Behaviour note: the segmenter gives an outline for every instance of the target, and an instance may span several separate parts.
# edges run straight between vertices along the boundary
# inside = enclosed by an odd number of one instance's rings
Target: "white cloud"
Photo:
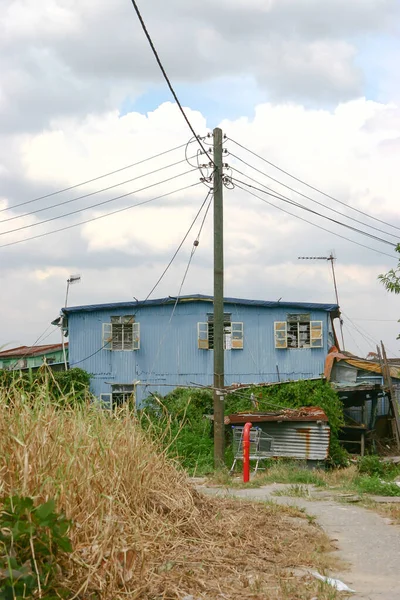
[[[222,86],[217,109],[230,107],[230,87],[220,82],[253,82],[258,97],[270,100],[256,105],[254,115],[223,121],[224,132],[274,163],[336,197],[399,227],[397,202],[400,186],[397,175],[400,150],[400,110],[395,103],[366,101],[362,96],[364,76],[359,59],[362,44],[389,36],[397,19],[398,3],[393,0],[325,0],[323,8],[318,0],[243,0],[194,2],[151,0],[142,10],[169,74],[182,97],[192,81],[201,94],[210,82]],[[29,0],[6,0],[0,30],[0,126],[0,244],[47,233],[151,198],[197,180],[198,172],[108,203],[114,197],[183,173],[186,162],[86,198],[76,198],[145,174],[184,158],[183,149],[71,191],[13,209],[18,204],[122,167],[188,141],[190,134],[176,106],[168,101],[149,113],[131,111],[121,117],[120,106],[128,96],[131,101],[163,81],[129,3],[86,0],[45,0],[33,9]],[[63,301],[67,276],[76,271],[83,274],[82,284],[71,292],[72,304],[144,298],[165,267],[208,191],[201,186],[76,228],[0,250],[2,285],[0,308],[5,318],[0,343],[15,339],[30,344],[56,315]],[[246,297],[330,302],[334,299],[328,264],[297,262],[298,255],[326,255],[333,247],[338,255],[337,274],[344,312],[354,318],[398,317],[397,298],[389,296],[375,278],[395,263],[388,258],[361,248],[296,219],[237,189],[225,191],[226,294]],[[265,173],[340,211],[338,216],[285,188],[226,155],[226,162],[306,206],[342,220],[346,214],[396,236],[396,230],[367,218],[298,183],[227,140],[225,147]],[[210,213],[183,292],[212,292],[212,234]],[[199,221],[155,295],[177,294],[198,227]],[[337,233],[391,253],[392,249],[266,196],[269,201]],[[370,334],[396,347],[397,323],[365,321]],[[206,133],[213,107],[201,111],[185,109],[197,133]],[[43,220],[86,208],[75,215],[40,224]],[[366,350],[369,343],[353,329],[357,343]],[[3,236],[5,230],[29,225],[35,226]],[[201,108],[207,96],[189,102]],[[47,209],[21,218],[25,212]],[[92,203],[108,202],[92,210]],[[48,209],[63,200],[69,203]]]

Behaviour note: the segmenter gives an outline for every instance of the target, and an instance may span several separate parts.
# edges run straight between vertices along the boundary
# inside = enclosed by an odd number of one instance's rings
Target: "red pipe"
[[[248,422],[244,425],[243,435],[243,483],[249,482],[250,476],[250,430],[252,427],[252,423]]]

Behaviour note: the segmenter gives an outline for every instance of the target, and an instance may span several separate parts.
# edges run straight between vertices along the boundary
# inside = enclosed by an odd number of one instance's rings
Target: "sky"
[[[382,338],[390,356],[400,356],[399,298],[386,292],[377,276],[397,266],[395,246],[400,240],[400,171],[400,85],[395,71],[400,58],[400,4],[395,0],[233,0],[195,2],[186,0],[143,0],[138,4],[155,44],[188,117],[198,135],[207,136],[215,126],[223,128],[227,178],[233,178],[224,192],[225,295],[244,298],[332,303],[336,299],[328,260],[298,260],[298,256],[328,256],[334,253],[346,349],[364,357]],[[50,325],[64,303],[67,278],[80,273],[82,282],[70,287],[68,305],[128,301],[147,297],[190,226],[208,191],[195,164],[207,162],[194,141],[186,146],[192,136],[163,79],[129,0],[43,0],[35,5],[29,0],[3,0],[0,27],[0,300],[1,327],[0,347],[58,342],[60,331]],[[181,293],[212,293],[212,213],[210,209]],[[178,294],[205,207],[169,270],[151,297],[155,298]],[[303,204],[309,211],[288,204],[287,200]]]

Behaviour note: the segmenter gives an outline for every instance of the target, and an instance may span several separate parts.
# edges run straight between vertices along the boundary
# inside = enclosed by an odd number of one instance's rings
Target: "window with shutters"
[[[131,351],[140,349],[140,324],[135,321],[135,315],[126,315],[124,316],[113,316],[110,323],[103,323],[103,348],[108,350],[119,351]]]
[[[287,314],[287,321],[279,321],[274,323],[275,348],[280,349],[287,349],[301,348],[305,349],[314,348],[323,348],[323,326],[322,321],[312,321],[309,314]]]
[[[224,350],[230,350],[243,349],[244,333],[243,322],[231,322],[231,313],[224,313]],[[214,321],[213,314],[209,314],[207,322],[202,322],[198,323],[198,349],[212,350],[214,347]]]

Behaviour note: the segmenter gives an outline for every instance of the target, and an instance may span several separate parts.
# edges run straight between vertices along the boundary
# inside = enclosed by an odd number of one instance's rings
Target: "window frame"
[[[112,316],[109,322],[102,323],[102,337],[103,349],[113,351],[119,351],[130,352],[140,350],[140,323],[135,321],[135,315],[124,315],[122,316]],[[118,340],[115,340],[117,333],[116,328],[120,326],[120,334],[118,334]]]
[[[274,321],[274,343],[275,349],[304,350],[320,349],[324,347],[324,329],[322,320],[305,319],[308,315],[299,314],[297,319],[293,318],[298,315],[287,315],[287,321]],[[294,332],[293,325],[297,325],[295,338],[297,343],[295,346],[289,343],[290,329],[290,323]],[[298,345],[302,342],[301,337],[306,333],[299,328],[306,325],[308,326],[307,336],[308,342]]]
[[[226,318],[229,313],[224,313],[224,350],[239,350],[244,348],[244,322],[228,321]],[[197,322],[197,333],[198,349],[205,350],[214,350],[213,337],[210,341],[210,325],[214,325],[213,320],[211,320],[209,314],[209,320],[206,322]]]

